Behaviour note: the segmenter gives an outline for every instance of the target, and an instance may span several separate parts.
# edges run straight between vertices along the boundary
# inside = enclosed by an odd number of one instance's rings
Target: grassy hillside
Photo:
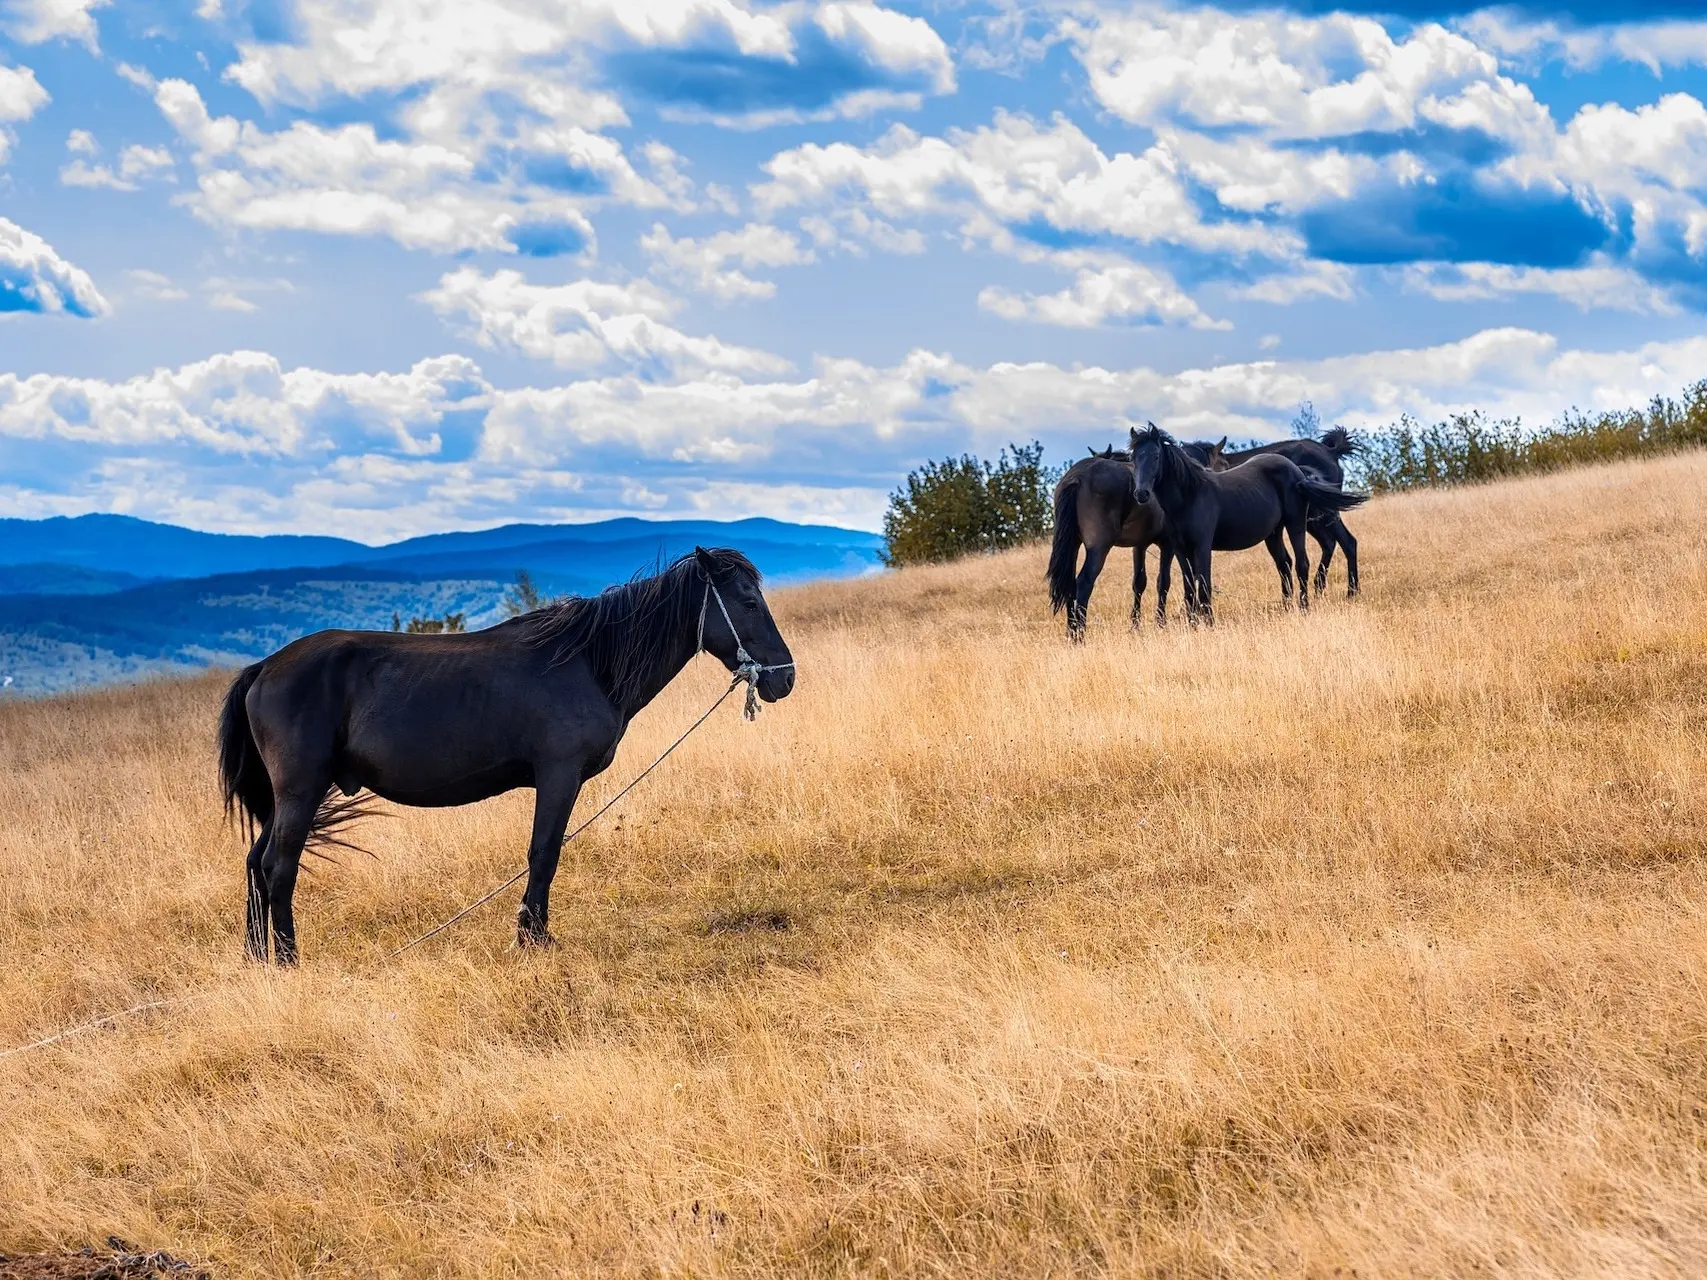
[[[0,707],[0,1045],[159,996],[206,997],[37,1053],[0,1060],[0,1252],[122,1237],[213,1260],[232,1275],[633,1275],[1690,1276],[1707,1272],[1707,816],[1702,793],[1707,697],[1707,457],[1692,455],[1459,490],[1385,496],[1350,518],[1363,546],[1365,599],[1283,616],[1266,554],[1222,557],[1216,631],[1126,632],[1124,571],[1105,574],[1088,645],[1071,649],[1044,605],[1041,550],[776,594],[776,611],[800,662],[800,691],[749,726],[726,711],[565,856],[554,899],[558,953],[509,951],[511,899],[388,967],[378,956],[510,873],[526,840],[528,797],[374,820],[364,833],[376,856],[312,868],[297,895],[304,969],[260,972],[239,963],[241,847],[218,813],[209,742],[220,684],[212,678]],[[588,808],[631,778],[723,685],[704,659],[638,721]]]

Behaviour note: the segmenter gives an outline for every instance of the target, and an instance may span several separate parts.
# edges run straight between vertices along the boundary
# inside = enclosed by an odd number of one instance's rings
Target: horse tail
[[[1337,459],[1343,459],[1347,456],[1364,453],[1364,443],[1344,427],[1336,426],[1326,431],[1318,442]]]
[[[1052,613],[1057,613],[1075,599],[1078,555],[1081,543],[1078,518],[1078,493],[1081,481],[1077,476],[1063,480],[1057,488],[1054,498],[1054,533],[1047,571]]]
[[[261,673],[263,664],[257,663],[243,669],[232,683],[224,701],[218,732],[219,768],[227,817],[240,816],[249,830],[257,823],[263,826],[272,818],[274,803],[272,784],[261,757],[250,726],[246,704],[247,695]]]
[[[1312,514],[1316,512],[1343,512],[1358,507],[1368,500],[1370,494],[1353,491],[1345,491],[1305,475],[1298,483],[1299,491],[1305,499]]]

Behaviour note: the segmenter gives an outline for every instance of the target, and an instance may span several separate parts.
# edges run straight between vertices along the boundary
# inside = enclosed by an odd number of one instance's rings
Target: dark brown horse
[[[1344,427],[1333,427],[1318,440],[1291,439],[1241,450],[1226,451],[1226,436],[1216,445],[1200,442],[1181,444],[1194,459],[1212,470],[1225,470],[1259,456],[1275,453],[1296,463],[1304,472],[1337,488],[1344,488],[1343,459],[1361,452],[1363,446]],[[1336,547],[1344,550],[1348,576],[1347,598],[1356,597],[1360,592],[1357,543],[1338,513],[1313,510],[1306,527],[1323,552],[1315,573],[1315,588],[1318,594],[1326,591],[1329,569]]]
[[[1136,502],[1158,501],[1166,517],[1164,554],[1177,553],[1185,576],[1188,618],[1213,623],[1211,552],[1266,545],[1280,574],[1283,599],[1290,603],[1292,592],[1292,560],[1287,557],[1283,536],[1290,540],[1297,567],[1299,607],[1307,609],[1309,561],[1305,540],[1306,522],[1312,511],[1345,511],[1367,501],[1367,495],[1343,492],[1309,476],[1292,461],[1275,453],[1265,454],[1225,471],[1209,471],[1166,433],[1151,424],[1145,432],[1131,431],[1132,463]]]
[[[527,884],[517,922],[518,944],[549,944],[549,892],[571,810],[585,781],[608,768],[630,721],[702,650],[751,682],[768,703],[788,695],[794,684],[793,661],[762,596],[758,571],[737,551],[699,549],[658,573],[591,597],[567,600],[479,632],[454,634],[324,631],[302,638],[238,674],[226,698],[219,733],[220,769],[228,812],[238,807],[258,831],[247,861],[246,953],[259,961],[268,958],[268,919],[279,964],[298,960],[292,904],[300,857],[311,841],[339,842],[333,831],[353,813],[349,799],[363,788],[399,804],[434,807],[467,804],[525,786],[536,790]]]
[[[1131,457],[1109,450],[1078,461],[1060,479],[1054,493],[1054,534],[1047,572],[1053,613],[1066,607],[1069,639],[1082,641],[1088,604],[1097,579],[1112,548],[1133,547],[1133,598],[1131,618],[1134,627],[1139,623],[1143,595],[1147,582],[1145,559],[1148,547],[1160,541],[1165,522],[1160,507],[1153,501],[1140,503],[1134,499]],[[1157,584],[1157,623],[1163,625],[1171,574],[1170,560],[1162,555]],[[1078,565],[1080,545],[1086,550],[1082,569]]]

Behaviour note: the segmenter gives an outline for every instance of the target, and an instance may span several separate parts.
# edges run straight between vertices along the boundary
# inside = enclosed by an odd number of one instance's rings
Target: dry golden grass
[[[1221,557],[1218,629],[1126,632],[1124,569],[1105,575],[1087,646],[1070,649],[1044,603],[1041,551],[775,595],[802,670],[799,693],[745,726],[733,705],[567,854],[554,893],[557,954],[510,951],[512,898],[388,968],[377,957],[510,872],[526,840],[527,794],[446,812],[400,811],[365,828],[376,857],[313,870],[298,894],[304,969],[264,972],[239,963],[241,846],[218,815],[210,738],[220,683],[211,678],[0,709],[0,1045],[158,996],[212,995],[0,1064],[0,1251],[85,1243],[111,1232],[249,1274],[1698,1276],[1707,1272],[1707,918],[1702,733],[1707,716],[1707,457],[1696,455],[1469,490],[1385,498],[1352,519],[1365,550],[1366,599],[1285,616],[1265,554]],[[633,776],[723,685],[704,659],[637,724],[589,807]]]

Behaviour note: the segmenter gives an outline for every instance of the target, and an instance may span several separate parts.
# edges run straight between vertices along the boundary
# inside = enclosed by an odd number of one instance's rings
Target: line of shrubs
[[[1588,414],[1574,410],[1547,427],[1530,428],[1518,420],[1491,420],[1476,412],[1424,427],[1408,416],[1393,427],[1364,436],[1364,451],[1351,468],[1353,481],[1378,493],[1426,486],[1472,483],[1516,475],[1653,455],[1707,443],[1707,383],[1705,379],[1686,388],[1678,399],[1657,396],[1646,408]]]

